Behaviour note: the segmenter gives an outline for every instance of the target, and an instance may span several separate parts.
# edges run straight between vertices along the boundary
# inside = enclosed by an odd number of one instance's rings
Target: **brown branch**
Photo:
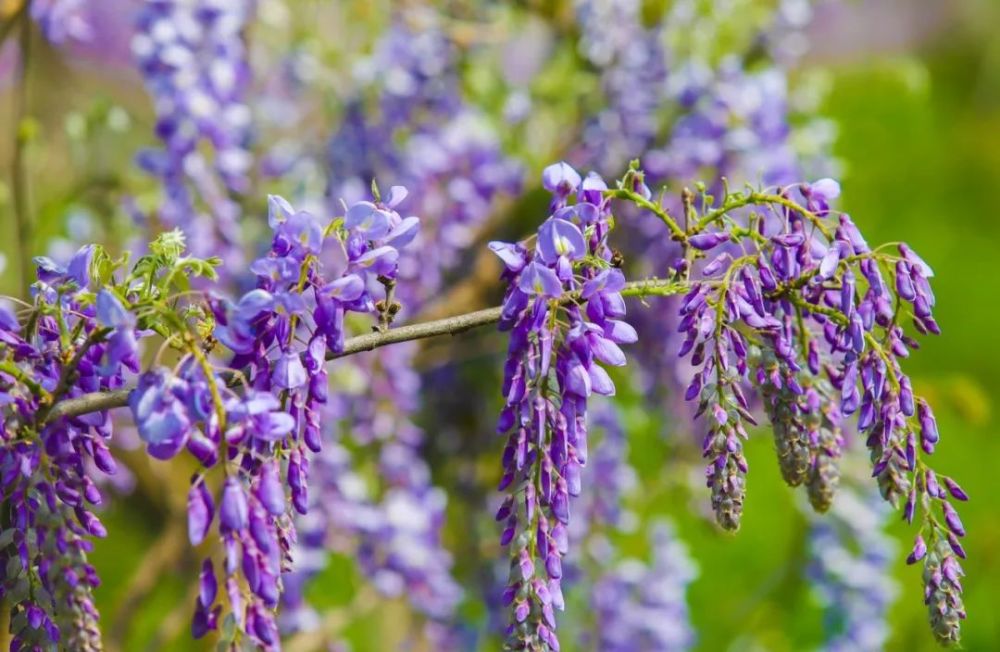
[[[475,328],[497,323],[501,315],[501,307],[495,307],[446,318],[407,325],[381,332],[375,332],[350,338],[345,341],[343,350],[338,353],[328,353],[327,361],[398,343],[445,335],[456,335]],[[93,412],[127,406],[131,388],[109,392],[97,392],[86,394],[54,404],[48,415],[49,419],[78,416]],[[629,282],[622,294],[626,296],[643,296],[675,294],[687,288],[674,282],[657,279]]]

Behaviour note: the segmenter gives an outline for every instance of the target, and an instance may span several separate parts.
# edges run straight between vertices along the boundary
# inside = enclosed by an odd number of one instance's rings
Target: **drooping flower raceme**
[[[651,534],[652,562],[648,564],[635,559],[623,559],[608,570],[593,588],[591,603],[596,612],[598,649],[614,652],[624,652],[638,649],[653,652],[682,652],[693,647],[695,638],[690,626],[686,595],[687,588],[697,575],[697,568],[692,561],[685,545],[677,537],[674,529],[669,522],[663,521],[653,525]]]
[[[652,197],[635,167],[611,190],[594,174],[583,177],[565,163],[547,167],[542,182],[553,195],[550,215],[526,243],[492,243],[509,285],[498,319],[510,338],[498,431],[507,436],[500,489],[507,493],[497,513],[512,565],[503,600],[510,607],[509,648],[557,649],[555,609],[560,609],[571,499],[583,491],[582,467],[587,461],[587,397],[616,389],[605,367],[626,362],[620,345],[637,339],[624,317],[624,295],[687,293],[680,305],[681,357],[689,356],[696,372],[686,394],[709,422],[704,447],[713,505],[721,525],[735,530],[741,515],[747,469],[741,450],[755,397],[775,426],[779,465],[789,484],[806,484],[817,511],[829,507],[838,476],[842,419],[856,414],[881,495],[923,523],[908,561],[924,561],[925,595],[934,632],[942,642],[956,642],[964,612],[961,589],[964,526],[951,502],[968,499],[954,479],[936,474],[925,461],[940,440],[934,416],[899,363],[919,344],[903,328],[907,317],[917,332],[937,333],[928,265],[907,246],[871,250],[850,218],[831,209],[838,187],[830,180],[728,194],[686,214],[684,228]],[[62,411],[59,403],[82,392],[116,390],[138,366],[138,341],[151,330],[165,340],[150,370],[140,375],[129,401],[139,434],[153,457],[167,459],[186,449],[199,463],[188,494],[188,528],[192,543],[219,542],[201,567],[192,628],[196,637],[221,627],[237,642],[273,649],[279,643],[274,614],[297,534],[288,508],[307,512],[310,457],[321,447],[318,411],[329,400],[323,361],[346,352],[344,314],[355,312],[377,317],[377,330],[388,329],[400,248],[414,240],[419,220],[395,212],[405,192],[395,187],[386,197],[354,203],[337,219],[322,220],[275,197],[270,201],[271,251],[252,265],[258,287],[231,301],[211,293],[180,291],[178,277],[211,276],[219,261],[186,256],[179,231],[160,235],[128,273],[98,247],[84,247],[66,266],[38,258],[38,279],[23,321],[7,309],[0,313],[0,375],[4,430],[0,479],[16,526],[4,535],[5,586],[19,643],[48,645],[68,635],[74,648],[95,646],[96,616],[89,591],[98,581],[86,561],[90,536],[103,536],[104,528],[85,504],[100,500],[89,465],[108,472],[114,467],[104,440],[110,428],[105,409]],[[379,467],[393,487],[385,492],[387,523],[395,530],[390,545],[362,547],[363,565],[388,586],[437,581],[416,558],[398,557],[414,538],[437,551],[435,520],[407,519],[418,512],[440,514],[442,506],[408,451],[387,444]],[[624,199],[659,218],[684,255],[666,278],[627,284],[608,242],[611,199]],[[169,347],[178,355],[172,369],[157,363]]]
[[[487,217],[494,212],[502,192],[517,188],[519,168],[501,154],[498,137],[489,123],[461,97],[455,45],[431,12],[399,13],[375,45],[371,62],[357,69],[367,92],[348,101],[341,123],[328,144],[329,200],[336,205],[365,191],[372,177],[401,179],[419,191],[407,198],[422,216],[421,228],[412,246],[402,254],[387,323],[414,314],[446,289],[446,281],[461,274],[461,266]],[[446,497],[432,482],[429,466],[422,456],[424,434],[414,421],[423,393],[441,391],[426,387],[413,366],[419,347],[408,343],[352,357],[332,377],[334,396],[325,409],[327,446],[315,462],[317,499],[309,520],[314,534],[325,528],[325,538],[309,537],[309,548],[332,545],[356,555],[361,569],[381,595],[405,596],[416,611],[437,623],[452,622],[461,592],[451,573],[451,556],[441,543]],[[347,467],[365,465],[373,458],[380,473],[364,478]],[[359,378],[371,379],[364,387],[351,380]],[[442,631],[442,627],[426,627],[425,634]]]
[[[581,468],[587,459],[587,401],[592,394],[613,395],[615,387],[604,366],[622,366],[626,358],[618,345],[634,341],[636,332],[624,321],[624,275],[611,264],[613,254],[606,241],[612,223],[602,180],[593,174],[583,180],[565,164],[556,164],[543,175],[547,187],[555,196],[553,213],[540,227],[533,247],[496,241],[490,245],[507,267],[503,278],[509,283],[502,310],[501,329],[511,332],[504,378],[505,403],[496,431],[507,436],[500,490],[508,492],[495,518],[503,524],[501,542],[510,553],[510,576],[503,600],[511,609],[507,646],[513,649],[559,649],[554,611],[564,607],[561,585],[562,559],[567,551],[567,529],[570,513],[570,498],[581,493]]]
[[[38,24],[46,38],[52,43],[61,44],[67,41],[89,41],[93,36],[93,27],[87,19],[85,3],[83,0],[35,0],[30,7],[32,17]]]
[[[12,649],[101,649],[101,638],[92,591],[100,583],[95,569],[88,560],[93,538],[106,537],[107,531],[93,510],[103,499],[98,486],[102,475],[114,473],[117,465],[108,448],[113,424],[105,412],[70,418],[51,416],[55,403],[84,393],[121,388],[127,372],[138,370],[138,335],[134,318],[124,311],[120,297],[100,285],[91,272],[97,258],[107,259],[102,250],[89,245],[80,249],[65,268],[47,258],[36,259],[38,281],[32,285],[32,305],[22,320],[6,305],[0,305],[0,413],[3,423],[0,439],[0,486],[4,496],[3,525],[0,540],[0,567],[4,568],[0,588],[10,612]]]
[[[245,264],[237,203],[230,198],[229,193],[245,193],[249,188],[248,174],[252,162],[249,147],[251,113],[244,100],[250,77],[243,31],[252,16],[254,3],[244,0],[163,0],[142,4],[131,48],[154,103],[157,115],[156,134],[163,147],[139,152],[139,165],[163,184],[163,199],[155,213],[145,218],[152,224],[183,229],[196,256],[218,255],[226,262],[222,274]]]
[[[883,530],[889,510],[874,491],[860,491],[852,485],[841,491],[829,514],[822,518],[813,516],[809,542],[809,576],[824,607],[825,639],[823,649],[835,652],[883,650],[889,633],[886,618],[899,588],[888,571],[894,557],[895,543]]]
[[[345,312],[376,313],[376,289],[395,278],[399,249],[413,239],[419,224],[416,217],[402,218],[393,208],[406,192],[395,186],[385,203],[364,201],[352,205],[341,219],[327,220],[295,209],[279,197],[270,197],[269,223],[274,235],[270,252],[250,265],[259,286],[233,302],[215,296],[208,300],[216,340],[233,353],[224,368],[217,365],[201,350],[212,346],[203,342],[190,347],[174,371],[158,368],[143,374],[129,400],[139,432],[153,457],[170,458],[185,447],[204,467],[192,480],[188,501],[189,537],[195,546],[207,538],[214,523],[218,523],[224,585],[217,580],[212,557],[204,560],[192,628],[196,638],[218,627],[223,604],[236,624],[234,631],[267,648],[277,647],[280,638],[274,617],[281,591],[281,575],[291,569],[295,529],[289,506],[301,515],[307,513],[310,457],[321,450],[320,412],[328,397],[326,359],[343,351]],[[213,481],[209,471],[220,467],[223,475]]]
[[[355,199],[375,177],[399,179],[408,187],[420,190],[412,200],[425,221],[418,238],[419,255],[404,256],[400,266],[402,302],[406,310],[416,310],[442,290],[448,277],[459,269],[477,235],[504,195],[511,195],[519,189],[522,173],[519,165],[501,151],[499,135],[485,116],[462,96],[457,49],[434,12],[402,12],[377,43],[372,59],[364,68],[371,77],[369,90],[378,100],[374,107],[359,97],[348,103],[342,122],[330,141],[328,163],[330,178],[337,182],[328,189],[331,202]]]
[[[930,267],[904,243],[896,254],[870,248],[849,216],[831,210],[830,203],[840,189],[834,181],[779,187],[774,193],[753,191],[726,194],[717,208],[710,204],[686,232],[661,208],[626,188],[614,191],[656,214],[668,224],[692,265],[674,273],[692,277],[692,288],[681,303],[679,330],[685,338],[678,355],[689,356],[696,372],[685,394],[707,423],[703,452],[709,463],[706,476],[718,522],[726,529],[738,528],[745,496],[747,465],[741,450],[747,423],[755,423],[746,390],[753,379],[773,423],[781,469],[790,484],[806,483],[814,506],[821,511],[829,507],[838,476],[835,462],[840,454],[839,415],[853,416],[871,454],[873,473],[884,499],[901,508],[907,522],[922,514],[921,535],[917,537],[909,562],[924,560],[926,596],[935,635],[944,643],[957,641],[960,620],[964,617],[958,559],[966,555],[959,541],[966,531],[950,501],[968,499],[953,479],[938,476],[924,461],[940,440],[935,420],[927,401],[915,396],[911,382],[899,364],[920,344],[903,330],[905,318],[919,334],[941,332],[931,313],[935,298],[929,286]],[[749,207],[755,210],[746,226],[729,214]],[[731,240],[742,245],[739,251],[723,245]]]
[[[619,651],[640,649],[652,652],[680,652],[692,648],[696,639],[690,620],[686,591],[698,572],[686,546],[668,521],[658,520],[650,524],[650,562],[622,557],[621,549],[613,542],[613,533],[635,526],[638,516],[628,511],[623,503],[639,489],[635,471],[628,463],[628,443],[619,414],[606,400],[593,411],[591,433],[602,435],[592,447],[592,452],[583,477],[587,489],[576,502],[579,506],[569,527],[571,551],[568,556],[567,577],[587,593],[592,612],[580,641],[580,648]]]

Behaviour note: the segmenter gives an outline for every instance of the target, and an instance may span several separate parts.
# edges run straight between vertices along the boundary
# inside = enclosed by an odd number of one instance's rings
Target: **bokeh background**
[[[842,206],[863,227],[870,243],[906,239],[934,268],[942,337],[930,339],[908,365],[918,389],[936,405],[943,438],[936,457],[939,470],[960,479],[973,500],[961,512],[968,531],[965,594],[969,617],[962,636],[966,650],[1000,650],[1000,510],[1000,436],[998,321],[1000,317],[1000,217],[1000,5],[992,0],[847,0],[819,8],[808,32],[810,52],[794,71],[826,90],[819,111],[837,125],[834,149],[843,188]],[[115,39],[58,50],[35,38],[28,89],[17,83],[15,58],[7,47],[0,54],[0,293],[21,295],[21,247],[35,253],[62,252],[94,236],[122,246],[129,219],[121,207],[122,192],[134,190],[136,173],[129,171],[136,148],[151,141],[152,111],[137,74],[127,65],[130,3],[94,1],[96,11]],[[701,570],[690,590],[690,607],[701,650],[802,650],[815,648],[823,638],[822,610],[803,572],[807,521],[775,471],[771,438],[762,432],[748,444],[751,484],[743,528],[737,536],[723,536],[688,505],[695,501],[687,478],[665,478],[665,459],[673,453],[657,433],[670,414],[651,414],[628,392],[624,400],[632,460],[648,493],[639,509],[671,516]],[[187,649],[188,583],[192,561],[176,551],[184,538],[167,494],[184,491],[185,470],[141,461],[134,464],[136,488],[114,501],[104,515],[111,535],[92,556],[104,582],[97,595],[103,621],[123,650]],[[893,569],[901,590],[889,616],[889,650],[933,650],[916,570],[905,568],[901,553]],[[345,632],[358,650],[387,649],[408,620],[405,606],[386,600],[353,622]],[[13,223],[10,162],[18,129],[30,142],[29,177],[36,228],[29,241],[19,242]],[[335,606],[349,603],[362,581],[349,558],[336,558],[308,590],[316,603]],[[491,412],[498,380],[472,360],[458,368],[474,389],[466,399]],[[388,6],[360,4],[346,12],[359,32],[380,29]],[[462,573],[468,532],[459,507],[446,534]],[[437,475],[455,474],[447,450],[431,450]],[[345,26],[315,24],[313,38],[343,38]],[[889,530],[905,550],[913,534],[894,518]],[[29,104],[33,121],[18,126],[12,109],[21,99]],[[463,608],[472,622],[482,622],[484,607],[473,598]],[[469,341],[488,350],[500,350],[501,342],[487,336]],[[159,556],[170,558],[169,573],[149,575]],[[0,0],[0,17],[13,13],[18,0]],[[306,14],[318,3],[290,3]],[[496,471],[485,459],[486,477]]]

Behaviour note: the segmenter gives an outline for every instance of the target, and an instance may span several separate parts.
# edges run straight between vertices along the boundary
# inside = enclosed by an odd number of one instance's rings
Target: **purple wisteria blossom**
[[[102,645],[92,590],[100,584],[96,571],[87,558],[93,547],[92,539],[106,537],[107,531],[93,510],[104,500],[98,487],[103,475],[115,473],[117,465],[108,448],[113,425],[105,412],[70,418],[48,418],[54,402],[89,392],[120,388],[137,361],[137,334],[134,320],[123,311],[120,301],[105,289],[94,295],[91,265],[96,250],[89,245],[78,251],[65,268],[46,258],[37,258],[38,281],[33,285],[30,315],[23,321],[6,305],[0,306],[0,409],[3,425],[0,435],[0,480],[5,502],[3,533],[0,537],[0,567],[4,568],[0,587],[10,612],[12,649],[53,649],[98,650]]]
[[[412,314],[440,295],[450,279],[458,276],[481,229],[504,195],[517,189],[521,170],[500,151],[499,138],[487,120],[461,97],[455,48],[431,12],[400,12],[376,44],[371,60],[359,65],[356,72],[365,92],[347,102],[339,128],[329,142],[329,200],[335,207],[364,197],[373,178],[398,178],[417,191],[404,199],[423,216],[420,231],[410,233],[414,240],[399,258],[390,320]],[[451,575],[452,558],[440,542],[446,504],[442,492],[432,484],[429,467],[422,456],[423,432],[413,421],[422,401],[423,379],[412,370],[417,347],[405,344],[344,360],[332,378],[335,393],[325,411],[327,445],[316,461],[318,494],[309,525],[316,534],[307,541],[310,551],[323,544],[357,554],[361,569],[383,595],[406,595],[414,609],[431,621],[424,633],[431,639],[451,625],[461,592]],[[348,468],[366,463],[373,456],[380,472],[375,480],[363,481]],[[405,197],[394,194],[387,202],[401,202]],[[400,504],[412,511],[404,520]],[[370,379],[359,387],[358,378]]]
[[[615,386],[604,366],[622,366],[626,359],[618,344],[635,341],[635,331],[624,321],[625,307],[621,293],[626,283],[621,271],[611,265],[612,252],[607,244],[610,212],[600,189],[604,183],[593,175],[564,190],[561,185],[581,178],[560,162],[542,175],[548,184],[558,176],[553,214],[541,225],[533,249],[517,244],[494,243],[491,247],[505,263],[504,279],[509,283],[503,306],[500,329],[511,332],[503,386],[505,402],[496,430],[507,437],[500,490],[508,492],[495,517],[504,527],[500,543],[510,551],[510,577],[502,599],[512,612],[507,634],[508,644],[515,649],[559,649],[554,611],[564,607],[561,579],[563,574],[562,559],[567,552],[570,497],[580,495],[582,467],[587,462],[587,402],[591,394],[614,395]],[[579,292],[579,300],[564,305],[566,293]]]
[[[579,507],[569,529],[571,549],[566,570],[568,579],[587,593],[592,612],[580,641],[581,649],[620,650],[646,650],[652,652],[670,652],[687,650],[694,646],[695,634],[690,622],[686,597],[687,588],[698,572],[685,546],[669,522],[659,520],[651,524],[650,548],[651,564],[635,558],[623,559],[613,536],[618,532],[630,532],[636,525],[639,517],[627,509],[626,502],[637,495],[638,477],[628,462],[629,448],[619,415],[605,400],[593,412],[591,433],[599,436],[584,472],[584,482],[588,489],[576,502]]]
[[[741,451],[747,424],[756,424],[747,390],[756,386],[774,428],[781,471],[790,485],[805,483],[816,510],[828,509],[840,474],[836,466],[843,440],[839,432],[840,419],[853,416],[871,454],[873,472],[884,500],[901,507],[908,522],[922,511],[922,529],[910,561],[925,560],[925,582],[934,632],[942,643],[958,639],[958,623],[964,617],[958,560],[966,554],[959,541],[966,533],[951,502],[968,498],[951,478],[939,478],[921,458],[932,453],[940,437],[928,403],[914,395],[912,384],[899,365],[920,344],[904,331],[903,319],[910,319],[915,332],[936,334],[941,330],[932,315],[934,296],[929,284],[930,267],[903,243],[896,254],[871,250],[849,216],[831,211],[829,203],[840,190],[834,181],[780,187],[773,193],[750,191],[726,195],[722,206],[697,224],[701,234],[708,233],[709,223],[727,218],[729,211],[751,206],[758,208],[741,255],[726,250],[721,239],[690,241],[696,236],[685,234],[687,248],[708,259],[680,306],[678,331],[685,337],[677,355],[690,358],[695,371],[684,398],[697,404],[697,416],[707,422],[703,452],[709,463],[705,473],[717,519],[724,529],[738,529],[746,488],[747,463]],[[936,543],[930,555],[925,536]]]
[[[194,254],[203,257],[218,255],[226,262],[223,271],[245,264],[239,223],[240,209],[228,193],[245,193],[249,188],[248,174],[253,160],[248,150],[252,114],[244,99],[251,76],[242,32],[252,17],[253,3],[243,0],[220,2],[216,0],[163,0],[142,4],[131,49],[154,102],[157,117],[156,134],[163,147],[139,152],[139,165],[163,184],[163,199],[155,212],[144,219],[168,227],[180,227],[188,237]]]
[[[600,83],[607,105],[589,120],[584,129],[579,157],[596,166],[603,172],[619,172],[636,153],[648,151],[660,131],[663,109],[668,105],[667,80],[668,57],[657,29],[643,26],[642,3],[636,0],[579,0],[575,3],[581,30],[580,50],[600,71]]]
[[[856,650],[861,652],[883,650],[889,634],[886,617],[899,589],[889,570],[895,556],[896,543],[883,531],[889,510],[876,493],[861,491],[852,486],[841,491],[829,514],[822,518],[813,517],[809,541],[810,562],[808,572],[814,588],[824,607],[825,638],[823,649],[832,652]]]
[[[88,41],[93,38],[94,28],[87,19],[86,4],[85,0],[36,0],[31,3],[30,9],[32,18],[37,22],[42,32],[49,41],[56,44],[60,44],[70,41]]]
[[[348,102],[341,125],[329,143],[330,202],[355,201],[365,194],[373,178],[394,178],[416,190],[409,204],[425,218],[413,250],[422,254],[405,256],[400,260],[401,291],[405,294],[404,309],[415,310],[434,297],[461,266],[487,220],[505,198],[520,189],[521,167],[502,152],[497,131],[487,118],[463,97],[457,66],[458,53],[432,11],[401,12],[376,45],[372,58],[357,72],[377,101],[374,107],[359,97]]]
[[[596,613],[598,649],[612,651],[681,652],[693,648],[695,637],[690,625],[686,596],[687,587],[697,575],[697,568],[692,561],[684,544],[678,540],[673,527],[666,521],[653,524],[651,537],[652,563],[648,564],[634,559],[625,559],[616,564],[594,585],[591,602]]]
[[[313,454],[322,450],[321,413],[328,400],[327,358],[344,350],[344,318],[350,312],[376,315],[377,287],[395,279],[399,248],[408,243],[419,225],[416,218],[404,218],[384,202],[357,202],[337,222],[297,210],[276,195],[270,198],[268,221],[274,235],[269,253],[250,264],[258,285],[235,301],[212,296],[208,302],[215,321],[215,339],[234,354],[225,367],[239,370],[237,377],[227,379],[199,349],[193,349],[174,370],[154,369],[142,375],[129,400],[139,433],[152,456],[166,459],[186,448],[203,467],[193,478],[188,501],[189,536],[193,545],[205,540],[216,521],[223,555],[220,581],[209,558],[205,560],[191,631],[199,637],[220,626],[224,604],[239,630],[264,649],[277,648],[280,638],[274,612],[279,602],[283,575],[291,569],[296,533],[292,512],[305,515],[309,507],[308,477]],[[209,490],[209,473],[221,466],[224,477],[220,491]],[[394,196],[405,195],[403,188],[393,188]],[[223,590],[226,599],[216,604]]]

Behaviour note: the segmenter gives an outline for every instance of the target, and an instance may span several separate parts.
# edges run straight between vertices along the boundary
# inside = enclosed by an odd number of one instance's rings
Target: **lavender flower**
[[[336,391],[316,414],[315,436],[323,440],[323,450],[315,459],[314,498],[305,524],[310,534],[301,541],[298,552],[316,561],[295,576],[297,586],[323,565],[316,552],[333,547],[355,553],[360,567],[380,593],[392,597],[406,595],[416,610],[440,625],[427,631],[442,631],[456,608],[462,591],[451,577],[451,557],[441,543],[446,499],[442,491],[432,486],[429,467],[420,456],[422,434],[410,417],[418,408],[419,377],[411,370],[415,347],[403,345],[341,360],[331,382]],[[385,228],[379,217],[391,205],[399,205],[407,195],[402,188],[394,187],[387,198],[387,204],[361,202],[348,209],[344,224],[370,235],[381,234],[385,242],[401,247],[416,238],[416,218],[406,218]],[[379,471],[378,485],[371,487],[351,469],[357,458],[374,453]],[[298,617],[286,619],[285,625],[290,631],[310,624],[309,612],[298,593],[289,597]],[[396,298],[407,299],[410,295],[394,270],[386,270],[374,280],[394,290]],[[395,314],[397,304],[383,300],[366,304],[379,316],[380,329],[388,326]],[[344,378],[370,378],[361,392],[355,383],[343,383]],[[319,433],[319,414],[324,422],[336,425]],[[357,452],[352,452],[344,445],[348,439],[357,445]],[[337,317],[343,331],[350,327]]]
[[[168,458],[186,448],[204,468],[193,477],[188,503],[189,536],[194,544],[207,538],[216,515],[224,557],[222,565],[227,605],[239,630],[266,649],[278,646],[278,631],[273,612],[281,596],[281,575],[291,568],[291,551],[296,535],[288,505],[303,515],[309,507],[307,479],[312,455],[321,449],[320,412],[328,397],[326,358],[343,349],[345,312],[376,314],[375,286],[395,279],[398,249],[411,240],[418,226],[417,218],[402,218],[393,208],[396,202],[360,202],[352,206],[341,221],[325,221],[305,211],[297,211],[280,197],[271,197],[268,221],[274,233],[270,252],[250,265],[259,285],[234,302],[214,296],[208,303],[216,325],[216,340],[234,353],[226,367],[241,370],[238,383],[229,382],[215,370],[200,345],[189,348],[174,372],[157,368],[142,375],[130,402],[139,432],[153,456]],[[209,563],[203,567],[203,591],[195,605],[192,632],[202,636],[217,627],[223,612],[210,587],[220,583]],[[204,475],[222,465],[225,479],[217,497],[208,491]],[[406,190],[394,188],[391,196],[403,197]]]
[[[627,530],[638,517],[626,510],[623,504],[638,488],[635,472],[628,463],[628,444],[615,409],[603,401],[593,412],[594,433],[604,435],[596,443],[582,479],[589,488],[577,501],[579,507],[569,529],[571,551],[567,558],[566,575],[587,592],[593,615],[580,641],[580,647],[588,649],[677,651],[691,649],[695,640],[685,595],[687,587],[697,574],[697,569],[670,522],[658,521],[651,526],[651,563],[631,558],[620,560],[620,552],[612,541],[614,531]]]
[[[68,41],[89,41],[93,36],[93,27],[87,19],[85,4],[84,0],[36,0],[31,3],[31,16],[39,25],[42,32],[49,41],[56,44],[61,44]]]
[[[806,483],[815,509],[829,509],[839,474],[837,463],[842,443],[838,430],[841,417],[854,416],[872,457],[872,471],[884,499],[901,508],[907,522],[922,511],[922,532],[910,560],[925,559],[925,584],[934,632],[941,642],[955,642],[963,610],[958,559],[965,554],[959,540],[966,532],[950,501],[968,499],[964,492],[939,479],[921,458],[932,453],[940,437],[928,403],[917,397],[899,363],[919,344],[905,332],[901,320],[907,312],[920,334],[941,331],[932,314],[934,297],[928,282],[930,267],[904,244],[897,254],[870,249],[851,219],[829,208],[840,188],[835,182],[824,180],[763,191],[724,194],[720,207],[705,201],[704,215],[687,214],[693,229],[681,231],[670,215],[625,184],[613,193],[656,213],[669,227],[690,261],[713,255],[680,304],[678,330],[685,336],[677,355],[690,356],[695,372],[685,393],[708,423],[702,452],[710,460],[706,473],[718,522],[726,529],[737,529],[745,494],[744,423],[755,423],[747,393],[750,367],[756,366],[755,382],[773,425],[782,473],[790,484]],[[709,228],[720,221],[741,224],[729,214],[752,206],[757,210],[740,233],[745,233],[742,251],[717,251],[724,240]],[[929,556],[924,536],[938,543]],[[682,278],[692,272],[685,265],[675,272]]]
[[[496,130],[481,112],[465,101],[460,92],[456,47],[449,41],[432,12],[401,15],[379,40],[372,60],[365,69],[374,70],[369,90],[379,99],[376,106],[365,105],[360,98],[348,103],[342,124],[329,143],[331,185],[327,192],[332,203],[359,200],[373,178],[397,178],[409,187],[421,189],[410,203],[425,218],[413,251],[423,255],[405,255],[400,261],[401,304],[405,310],[416,310],[439,293],[465,260],[469,248],[503,198],[520,189],[521,167],[503,154]]]
[[[889,635],[886,617],[898,591],[897,585],[891,578],[891,566],[895,551],[894,541],[884,533],[884,527],[888,511],[873,493],[856,491],[853,487],[841,492],[830,513],[824,519],[814,518],[810,534],[810,563],[808,572],[815,590],[823,603],[826,634],[823,649],[832,652],[843,650],[882,650]]]
[[[28,320],[23,324],[5,307],[0,307],[0,410],[4,424],[0,436],[0,481],[8,517],[0,543],[0,565],[4,569],[0,586],[9,606],[13,647],[48,649],[58,645],[81,650],[100,649],[100,635],[92,591],[100,584],[95,569],[86,561],[95,539],[108,533],[93,509],[104,499],[98,487],[100,475],[114,473],[116,464],[107,447],[112,428],[106,412],[71,418],[49,418],[54,402],[92,391],[104,391],[121,387],[128,367],[135,364],[137,350],[135,322],[124,313],[118,300],[104,290],[96,298],[89,290],[95,247],[81,248],[65,268],[48,259],[38,259],[38,281],[32,286],[33,302]]]
[[[562,191],[563,180],[569,183],[580,176],[569,173],[565,164],[556,164],[543,175],[550,181],[557,178],[553,215],[541,226],[533,252],[518,245],[491,244],[505,262],[504,277],[508,282],[500,328],[511,332],[503,390],[505,404],[496,430],[507,437],[500,490],[510,489],[495,518],[505,524],[500,543],[509,548],[511,573],[503,602],[513,608],[507,633],[509,646],[559,650],[554,609],[562,609],[562,558],[566,553],[570,498],[581,492],[581,468],[587,458],[587,398],[593,393],[612,396],[615,386],[601,364],[617,366],[626,362],[618,344],[634,341],[634,331],[622,321],[624,276],[609,264],[612,254],[606,240],[610,228],[608,207],[600,192],[592,193],[600,178]],[[580,304],[561,307],[563,292],[580,291]],[[575,190],[577,203],[566,202]]]
[[[163,142],[163,148],[142,151],[137,159],[140,167],[163,182],[164,199],[154,218],[165,227],[182,227],[197,256],[221,255],[230,270],[243,263],[238,206],[227,194],[248,191],[250,112],[243,99],[249,82],[249,70],[242,32],[252,15],[252,3],[241,0],[229,2],[164,0],[144,4],[138,19],[132,50],[154,102],[157,115],[156,134]],[[211,150],[211,159],[204,154]]]
[[[667,77],[667,57],[656,29],[648,29],[643,25],[640,2],[633,0],[577,0],[575,4],[582,34],[579,46],[586,57],[600,69],[602,93],[609,104],[589,120],[583,132],[581,158],[595,165],[599,165],[602,172],[619,171],[636,153],[646,151],[653,143],[660,127]]]
[[[598,624],[598,649],[613,651],[637,650],[667,652],[677,652],[692,649],[696,637],[690,626],[685,593],[688,586],[697,575],[697,568],[692,561],[684,544],[677,539],[673,528],[667,521],[655,524],[652,534],[653,563],[648,565],[633,559],[623,560],[605,574],[593,588],[592,603]]]

